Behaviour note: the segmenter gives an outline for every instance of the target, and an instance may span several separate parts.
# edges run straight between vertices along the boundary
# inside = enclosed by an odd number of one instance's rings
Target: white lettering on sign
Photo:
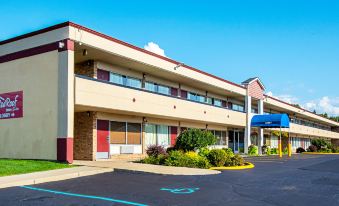
[[[12,92],[8,93],[0,94],[0,119],[4,119],[17,118],[23,117],[23,91],[18,91],[16,92]]]

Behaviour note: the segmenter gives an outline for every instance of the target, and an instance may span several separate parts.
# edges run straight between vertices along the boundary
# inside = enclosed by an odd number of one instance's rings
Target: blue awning
[[[271,114],[269,115],[256,115],[252,117],[251,123],[251,127],[272,128],[288,128],[290,127],[289,122],[289,118],[287,114]]]

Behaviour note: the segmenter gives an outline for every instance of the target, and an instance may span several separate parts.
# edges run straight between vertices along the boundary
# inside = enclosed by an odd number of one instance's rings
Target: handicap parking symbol
[[[195,192],[199,190],[199,188],[171,188],[173,189],[169,188],[162,188],[159,190],[163,191],[167,191],[174,194],[190,194]]]

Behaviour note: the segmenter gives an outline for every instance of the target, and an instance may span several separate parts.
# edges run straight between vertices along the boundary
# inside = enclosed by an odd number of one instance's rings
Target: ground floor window
[[[146,124],[145,125],[145,143],[146,147],[147,147],[151,145],[161,145],[166,147],[170,145],[170,139],[169,126],[164,125]]]
[[[142,135],[141,124],[139,123],[119,122],[115,121],[111,121],[110,124],[110,143],[113,144],[130,144],[134,145],[137,144],[137,145],[141,144],[141,139]]]
[[[210,130],[209,130],[216,138],[217,140],[216,145],[227,145],[227,135],[226,131]]]
[[[271,136],[271,148],[278,148],[279,138],[275,136]]]

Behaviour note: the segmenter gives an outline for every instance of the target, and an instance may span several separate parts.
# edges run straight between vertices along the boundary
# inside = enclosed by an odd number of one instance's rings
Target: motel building
[[[230,147],[237,153],[247,153],[249,144],[261,146],[265,144],[273,148],[278,148],[278,137],[272,135],[273,129],[250,128],[251,118],[256,114],[271,114],[286,113],[290,119],[290,134],[293,151],[299,147],[307,148],[312,138],[323,138],[337,145],[339,137],[339,123],[333,121],[264,94],[266,88],[259,78],[250,78],[239,84],[234,83],[168,58],[153,53],[90,29],[70,22],[66,22],[0,42],[0,158],[43,159],[72,162],[73,160],[126,159],[139,158],[145,154],[145,149],[150,145],[173,146],[179,133],[188,128],[198,128],[211,131],[217,138],[215,148]]]

